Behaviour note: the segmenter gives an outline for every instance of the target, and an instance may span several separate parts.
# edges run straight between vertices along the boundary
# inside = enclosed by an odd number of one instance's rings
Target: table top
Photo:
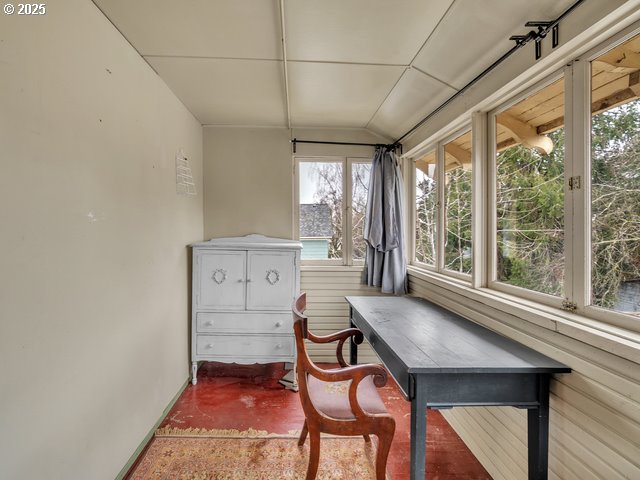
[[[403,365],[409,373],[570,373],[570,368],[532,349],[430,302],[416,297],[376,296],[347,296],[346,300],[353,308],[356,325],[363,320],[367,325],[366,336],[377,351],[380,347]]]

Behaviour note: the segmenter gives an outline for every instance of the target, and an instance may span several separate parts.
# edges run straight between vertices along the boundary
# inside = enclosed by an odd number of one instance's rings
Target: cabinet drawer
[[[196,341],[196,351],[199,356],[224,357],[249,357],[254,358],[293,356],[294,348],[294,338],[291,336],[255,336],[233,335],[198,335]]]
[[[198,333],[219,332],[243,332],[280,334],[291,334],[293,331],[292,313],[258,313],[244,312],[216,313],[200,312],[196,314],[197,322],[196,328]]]

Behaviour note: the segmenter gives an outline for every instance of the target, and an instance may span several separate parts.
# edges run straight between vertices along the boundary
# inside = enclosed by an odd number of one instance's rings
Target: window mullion
[[[475,112],[472,116],[472,243],[472,287],[477,288],[487,286],[487,269],[486,240],[487,224],[489,216],[487,209],[488,199],[487,195],[489,191],[487,181],[488,152],[487,145],[488,141],[487,114],[483,112]]]
[[[443,272],[445,263],[445,252],[446,230],[445,194],[444,182],[445,180],[445,158],[444,143],[439,141],[437,148],[436,174],[437,190],[437,212],[436,233],[437,237],[436,244],[436,260],[435,265],[438,272]]]
[[[488,116],[487,133],[487,137],[488,143],[487,147],[488,157],[486,165],[486,183],[487,187],[486,192],[486,207],[484,220],[486,225],[485,239],[486,243],[484,252],[485,252],[487,260],[485,277],[487,286],[491,286],[497,282],[497,200],[497,163],[496,126],[496,114],[492,114]]]
[[[565,231],[566,279],[565,288],[566,296],[581,312],[590,302],[590,188],[590,127],[591,123],[590,62],[577,60],[565,69],[566,78],[565,109],[566,114],[565,125],[567,143],[565,153],[566,176],[565,181]]]
[[[342,210],[343,216],[343,227],[342,236],[343,246],[342,250],[343,254],[343,263],[346,265],[353,265],[352,244],[352,239],[353,235],[352,228],[352,172],[352,160],[344,158],[343,161],[343,206]]]

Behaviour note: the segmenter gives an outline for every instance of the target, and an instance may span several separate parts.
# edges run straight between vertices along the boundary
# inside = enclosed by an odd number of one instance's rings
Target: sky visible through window
[[[300,185],[299,192],[300,204],[310,204],[315,202],[315,197],[317,192],[319,181],[317,172],[314,173],[312,169],[313,164],[309,162],[299,162],[299,181]]]

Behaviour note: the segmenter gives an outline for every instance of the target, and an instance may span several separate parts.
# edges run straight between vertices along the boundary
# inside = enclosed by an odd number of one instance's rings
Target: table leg
[[[415,382],[415,395],[411,402],[410,462],[410,480],[425,480],[426,453],[426,436],[427,424],[426,393],[420,383]]]
[[[540,374],[538,380],[538,394],[539,408],[528,409],[528,476],[529,480],[547,480],[548,476],[548,446],[549,424],[549,375],[544,374]]]
[[[357,363],[357,345],[354,340],[354,336],[350,336],[350,357],[349,364],[352,365],[356,365]],[[350,327],[355,329],[355,325],[352,319],[353,318],[352,313],[351,306],[350,309]]]

